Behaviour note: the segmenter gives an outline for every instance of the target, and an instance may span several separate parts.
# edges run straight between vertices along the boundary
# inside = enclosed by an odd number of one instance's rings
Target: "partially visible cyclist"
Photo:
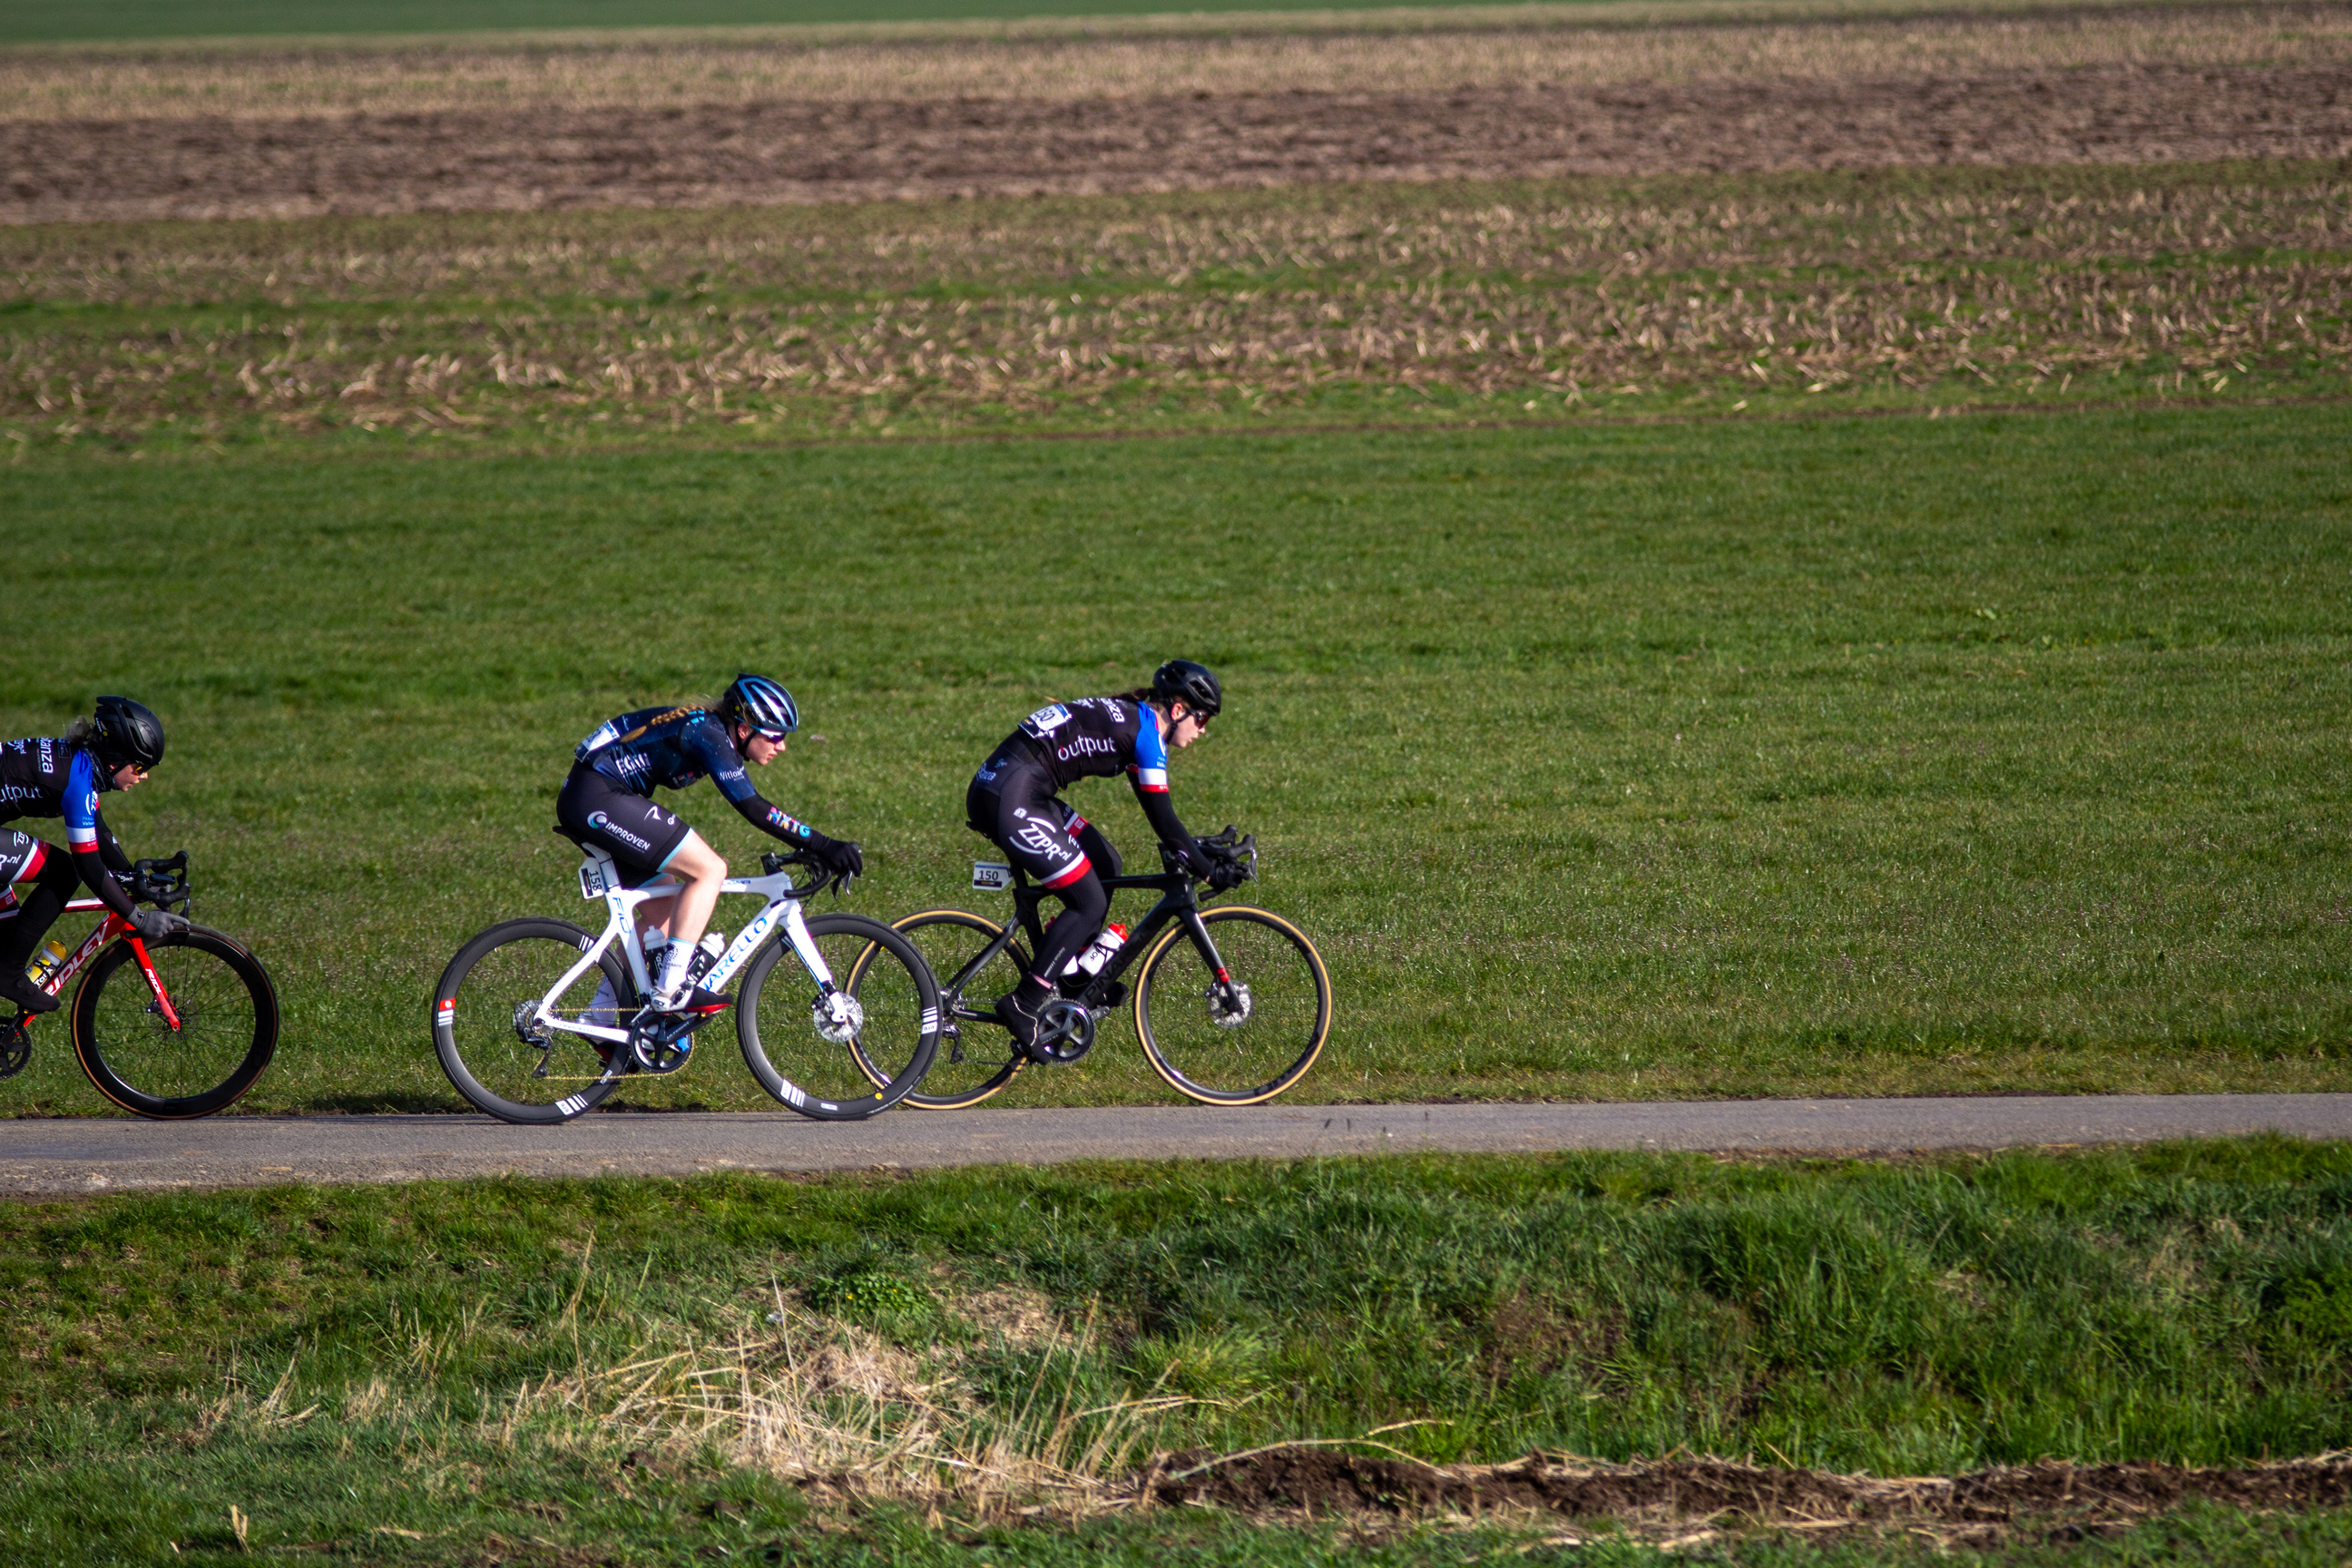
[[[0,995],[34,1014],[51,1012],[59,1003],[27,978],[26,966],[79,882],[148,940],[161,940],[187,929],[184,918],[163,910],[139,908],[113,873],[131,874],[132,865],[101,816],[98,799],[103,793],[137,788],[164,754],[164,733],[152,710],[122,696],[100,696],[91,717],[74,720],[61,736],[24,738],[0,743],[0,824],[27,817],[64,818],[70,855],[19,829],[0,828]]]
[[[639,925],[649,946],[656,933],[666,936],[651,1001],[657,1011],[715,1014],[731,1000],[692,984],[690,963],[729,870],[723,859],[687,824],[650,797],[656,788],[686,789],[708,774],[747,822],[798,850],[810,851],[831,874],[862,875],[862,856],[856,843],[829,838],[764,799],[748,778],[746,763],[765,767],[782,752],[799,721],[796,706],[785,688],[767,678],[740,673],[715,704],[643,709],[614,718],[582,742],[556,806],[565,834],[612,854],[628,886],[640,887],[663,874],[680,884],[677,893],[638,905]],[[591,1007],[611,1006],[610,987],[601,991]]]
[[[1109,905],[1101,878],[1119,876],[1122,859],[1099,829],[1060,799],[1060,790],[1082,777],[1126,774],[1156,836],[1189,873],[1218,884],[1234,871],[1191,837],[1171,804],[1168,787],[1169,748],[1188,749],[1222,709],[1222,690],[1216,677],[1200,663],[1178,658],[1160,665],[1148,688],[1050,705],[1033,713],[996,748],[968,787],[967,825],[993,841],[1026,875],[1060,896],[1065,908],[1045,929],[1030,971],[1014,991],[996,1000],[995,1012],[1024,1052],[1034,1057],[1042,1008],[1055,995],[1056,976],[1101,932]]]

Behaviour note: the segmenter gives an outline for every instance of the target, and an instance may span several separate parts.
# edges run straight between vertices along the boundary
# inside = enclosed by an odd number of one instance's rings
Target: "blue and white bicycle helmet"
[[[768,739],[778,739],[798,729],[797,707],[786,688],[770,679],[740,672],[728,689],[722,702],[722,716],[749,725],[754,731]]]

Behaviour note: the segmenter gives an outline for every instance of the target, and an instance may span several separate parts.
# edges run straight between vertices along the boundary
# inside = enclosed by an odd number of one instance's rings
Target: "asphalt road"
[[[1484,1104],[1322,1107],[1280,1104],[1227,1110],[1202,1107],[986,1110],[929,1114],[902,1108],[864,1123],[824,1124],[789,1114],[599,1113],[559,1129],[517,1128],[474,1116],[226,1117],[184,1124],[91,1119],[0,1121],[0,1195],[34,1196],[124,1189],[383,1182],[487,1175],[686,1174],[728,1169],[805,1172],[1126,1158],[1185,1159],[1294,1158],[1433,1149],[1478,1152],[1610,1148],[1738,1152],[1875,1152],[2129,1142],[2273,1131],[2310,1138],[2352,1138],[2352,1094],[1927,1099],[1607,1104]]]

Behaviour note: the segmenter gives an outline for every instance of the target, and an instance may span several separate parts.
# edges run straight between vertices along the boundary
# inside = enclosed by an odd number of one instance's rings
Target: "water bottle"
[[[1087,948],[1066,963],[1061,975],[1066,977],[1083,973],[1088,975],[1098,974],[1110,956],[1121,946],[1128,933],[1128,927],[1115,922],[1107,926]]]
[[[57,938],[49,938],[37,952],[26,970],[27,979],[36,986],[46,986],[50,978],[61,970],[68,955],[67,947]]]
[[[709,931],[699,940],[697,952],[689,962],[689,984],[698,984],[725,952],[728,943],[723,931]]]

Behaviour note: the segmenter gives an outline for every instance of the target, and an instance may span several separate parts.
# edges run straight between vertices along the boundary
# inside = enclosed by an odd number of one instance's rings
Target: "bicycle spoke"
[[[1188,932],[1180,928],[1153,953],[1138,999],[1139,1029],[1152,1064],[1170,1082],[1194,1098],[1219,1103],[1248,1103],[1277,1094],[1302,1077],[1319,1053],[1329,1025],[1329,985],[1312,947],[1293,927],[1262,911],[1226,907],[1203,915],[1224,973],[1218,974]]]

